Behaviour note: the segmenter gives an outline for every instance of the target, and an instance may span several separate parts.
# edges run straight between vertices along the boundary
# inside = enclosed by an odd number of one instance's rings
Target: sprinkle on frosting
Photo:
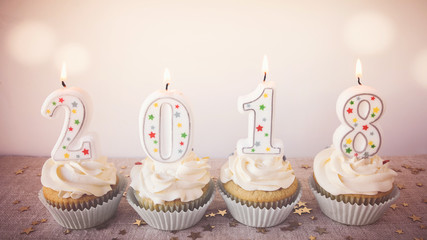
[[[183,202],[186,202],[194,200],[202,196],[203,194],[202,188],[210,182],[210,177],[208,159],[199,159],[194,152],[191,152],[183,159],[179,161],[171,163],[163,163],[147,158],[143,160],[141,165],[135,165],[131,171],[131,177],[132,181],[130,185],[138,193],[141,198],[149,198],[156,204],[162,204],[166,201],[171,201],[179,199]]]
[[[372,157],[363,159],[358,159],[354,157],[350,159],[346,157],[332,146],[318,153],[314,160],[313,168],[316,179],[320,186],[333,195],[346,194],[357,194],[374,195],[380,192],[388,192],[393,186],[394,179],[397,175],[396,172],[389,168],[389,163],[384,163],[383,159],[376,155]]]
[[[294,172],[291,167],[289,161],[283,161],[282,156],[276,156],[264,157],[260,155],[252,154],[246,154],[238,155],[236,151],[234,154],[229,157],[228,161],[222,166],[220,178],[221,182],[225,183],[231,180],[244,189],[248,191],[260,190],[265,191],[274,191],[283,188],[288,188],[295,180]]]

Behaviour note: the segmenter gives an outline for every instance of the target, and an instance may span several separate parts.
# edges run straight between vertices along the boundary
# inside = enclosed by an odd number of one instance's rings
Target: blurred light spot
[[[71,74],[71,75],[75,74],[79,74],[85,71],[89,67],[90,63],[90,57],[88,53],[84,47],[74,43],[70,43],[60,48],[55,55],[55,62],[59,69],[60,69],[63,62],[67,62],[67,73]]]
[[[379,53],[387,49],[392,43],[394,39],[395,31],[392,23],[390,19],[383,15],[378,13],[372,12],[367,12],[354,16],[346,25],[344,31],[344,39],[349,48],[357,54],[374,54]]]
[[[7,50],[12,57],[19,62],[26,65],[33,65],[42,63],[47,60],[51,53],[54,46],[55,40],[55,35],[53,31],[46,25],[42,23],[38,22],[28,21],[30,22],[24,22],[20,24],[15,27],[8,33],[7,40]]]
[[[423,86],[427,88],[427,49],[425,49],[419,53],[416,58],[412,69],[412,72],[416,80]]]

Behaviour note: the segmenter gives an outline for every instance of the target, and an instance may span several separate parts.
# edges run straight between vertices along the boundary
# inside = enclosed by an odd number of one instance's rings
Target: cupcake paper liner
[[[119,189],[118,193],[111,199],[96,206],[89,209],[79,210],[63,210],[54,206],[50,205],[46,200],[43,194],[42,190],[40,190],[38,196],[43,205],[47,208],[57,223],[66,228],[71,229],[84,229],[93,227],[101,224],[105,222],[111,218],[115,214],[124,191],[127,185],[127,182],[122,175],[119,175],[118,189]]]
[[[194,225],[199,222],[204,215],[208,207],[212,202],[214,197],[214,193],[215,189],[212,179],[209,184],[210,184],[207,194],[207,196],[201,204],[197,207],[192,210],[172,211],[161,211],[151,210],[140,207],[138,202],[135,196],[135,192],[133,188],[129,186],[127,193],[127,199],[129,203],[132,207],[141,217],[146,223],[152,227],[157,229],[170,231],[173,230],[180,230],[188,228]],[[183,209],[189,209],[191,206],[184,206]]]
[[[291,202],[286,205],[282,205],[281,207],[267,207],[270,206],[278,206],[280,201],[272,203],[266,203],[265,206],[259,206],[255,207],[246,205],[246,204],[253,205],[253,203],[249,201],[244,201],[240,199],[234,197],[227,193],[223,186],[222,182],[218,179],[217,183],[219,191],[226,204],[228,209],[233,217],[234,218],[241,223],[253,227],[270,227],[275,226],[283,222],[288,216],[292,211],[296,203],[301,199],[302,191],[301,185],[298,180],[298,188],[293,196],[283,201]]]
[[[386,201],[379,203],[364,205],[353,204],[341,202],[332,199],[317,191],[316,185],[312,175],[309,180],[309,184],[310,188],[314,195],[319,205],[322,212],[327,216],[333,220],[343,224],[350,225],[365,225],[373,223],[379,219],[390,206],[399,198],[400,192],[396,186],[394,186],[393,190]]]

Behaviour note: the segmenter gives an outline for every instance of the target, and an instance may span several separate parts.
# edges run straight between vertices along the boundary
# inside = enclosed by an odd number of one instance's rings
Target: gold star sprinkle
[[[47,222],[47,219],[44,219],[44,218],[40,220],[40,223],[43,223]]]
[[[12,203],[15,204],[15,205],[21,202],[20,201],[20,200],[16,200]]]
[[[26,169],[30,167],[28,166],[24,166],[23,169],[25,170]]]
[[[216,214],[223,216],[227,214],[227,210],[226,209],[224,210],[218,210],[218,213]]]
[[[135,223],[134,221],[133,225],[137,225],[139,227],[141,225],[142,221],[143,220],[135,219]]]
[[[315,227],[317,228],[314,230],[314,231],[318,233],[320,234],[318,235],[321,235],[329,232],[326,231],[326,228]]]
[[[19,211],[22,212],[29,210],[30,207],[28,206],[24,206],[20,208]]]
[[[37,221],[33,221],[32,224],[34,226],[39,224],[41,222]]]
[[[202,233],[198,232],[191,232],[191,234],[186,237],[193,239],[191,240],[194,240],[198,238],[202,238],[200,234]]]
[[[22,174],[24,171],[23,169],[20,169],[16,171],[15,174],[16,175]]]
[[[35,230],[31,227],[30,228],[24,229],[21,233],[21,234],[25,234],[24,233],[28,235],[29,234]]]
[[[397,229],[399,230],[394,231],[399,234],[403,234],[405,232],[401,229]]]
[[[389,207],[392,208],[394,210],[398,207],[397,204],[393,204]]]
[[[405,186],[402,184],[397,184],[397,186],[400,190],[405,189]]]
[[[209,214],[205,215],[205,217],[215,217],[216,214],[212,212]]]
[[[261,233],[264,234],[268,232],[269,231],[265,228],[261,228],[263,227],[259,228],[255,228],[257,229],[257,233]]]
[[[427,229],[427,226],[423,225],[420,225],[420,228],[423,229]]]
[[[300,166],[305,169],[311,168],[310,167],[310,166],[305,164]]]
[[[122,168],[120,169],[126,169],[128,167],[124,165],[120,167]]]
[[[295,213],[301,216],[302,212],[303,213],[301,208],[299,209],[295,209],[294,212]]]
[[[316,240],[316,237],[315,237],[311,235],[309,236],[309,240]]]
[[[413,215],[408,218],[411,218],[413,221],[414,222],[418,221],[421,222],[421,218],[423,217],[419,217],[413,214],[411,214]]]
[[[302,213],[310,213],[310,212],[312,209],[305,207],[303,208],[302,209]]]
[[[299,201],[296,205],[298,205],[298,207],[306,206],[306,202]]]
[[[409,206],[409,204],[404,202],[403,204],[402,202],[402,206],[407,207]]]
[[[71,233],[71,230],[70,229],[66,229],[64,232],[65,235],[67,235]]]
[[[416,183],[416,186],[421,187],[424,185],[421,183]]]
[[[309,217],[313,220],[317,220],[317,217],[313,216]]]

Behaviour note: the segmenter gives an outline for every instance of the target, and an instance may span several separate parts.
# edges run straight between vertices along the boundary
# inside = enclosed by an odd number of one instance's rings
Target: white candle
[[[336,130],[333,137],[333,143],[336,149],[340,149],[344,155],[350,158],[354,157],[361,158],[367,158],[376,154],[379,150],[382,142],[381,133],[376,122],[381,116],[384,110],[384,106],[377,90],[369,86],[361,85],[360,80],[362,73],[360,60],[358,60],[356,67],[356,76],[359,81],[359,85],[348,88],[341,93],[337,101],[336,108],[337,114],[341,122],[341,124]]]
[[[238,102],[238,111],[242,113],[249,110],[248,138],[239,140],[237,144],[237,152],[240,154],[261,154],[278,155],[282,154],[283,145],[282,141],[272,138],[273,130],[272,128],[273,124],[275,83],[272,81],[266,81],[267,67],[267,59],[264,55],[263,69],[264,75],[264,81],[260,83],[254,91],[247,95],[239,97]]]
[[[169,90],[170,78],[169,72],[166,68],[165,75],[166,89],[155,91],[146,98],[141,107],[139,119],[140,133],[140,138],[144,151],[154,160],[161,162],[175,162],[185,157],[192,149],[192,117],[190,108],[187,106],[185,97],[179,90]]]
[[[63,64],[61,75],[61,79],[63,86],[63,88],[58,89],[51,93],[46,99],[41,109],[41,114],[45,117],[51,119],[58,108],[61,107],[65,110],[65,118],[63,128],[59,137],[52,151],[51,155],[52,159],[59,161],[62,160],[72,160],[93,159],[97,157],[94,151],[93,140],[91,136],[84,136],[79,138],[79,136],[82,132],[84,124],[87,119],[87,114],[85,106],[84,95],[81,89],[73,87],[66,87],[65,83],[66,79],[66,71],[65,64]]]

